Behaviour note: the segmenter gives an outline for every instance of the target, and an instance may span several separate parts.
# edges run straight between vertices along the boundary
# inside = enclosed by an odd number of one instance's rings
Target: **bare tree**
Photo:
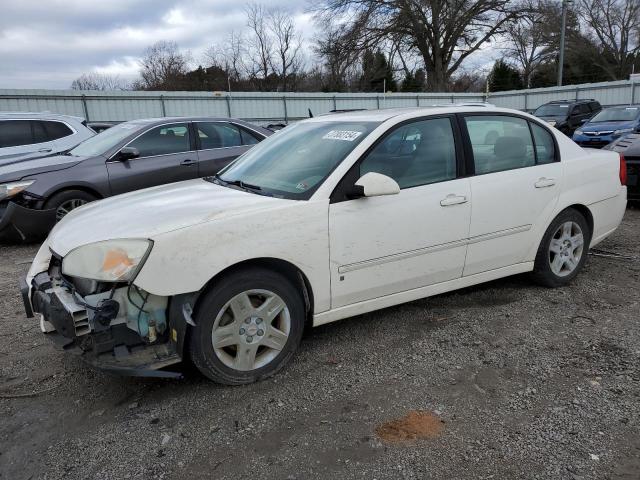
[[[228,72],[228,74],[233,81],[238,82],[247,72],[247,67],[245,59],[246,53],[245,44],[245,38],[241,32],[231,31],[226,38],[222,45],[213,45],[206,50],[205,55],[205,60],[208,65],[213,66],[218,66]]]
[[[427,82],[429,90],[444,91],[449,88],[449,80],[466,58],[497,35],[504,32],[506,25],[518,15],[514,3],[507,0],[324,0],[319,10],[319,16],[324,18],[337,16],[348,17],[351,21],[345,35],[358,38],[358,48],[362,50],[376,45],[381,41],[394,37],[401,39],[419,52],[423,60],[427,73]]]
[[[321,34],[316,40],[314,50],[317,56],[322,59],[324,68],[326,75],[324,89],[331,91],[341,91],[345,89],[350,82],[350,78],[356,77],[356,64],[359,57],[360,53],[357,43],[357,38],[348,30],[342,25],[334,23],[332,18],[321,19]]]
[[[258,4],[253,3],[246,6],[247,24],[250,30],[250,34],[247,40],[248,53],[252,76],[265,80],[270,75],[273,58],[273,41],[271,37],[267,23],[267,12],[263,6]]]
[[[507,55],[511,58],[521,71],[525,86],[529,89],[532,76],[544,62],[556,55],[557,51],[553,48],[556,31],[553,19],[559,14],[557,6],[548,0],[526,0],[520,5],[521,15],[513,22],[507,23],[505,29],[505,37],[507,44],[505,48]]]
[[[581,0],[579,6],[579,14],[590,30],[591,35],[596,38],[601,45],[602,53],[601,58],[595,58],[594,62],[605,71],[612,80],[625,78],[630,72],[633,63],[640,54],[640,0]]]
[[[288,12],[280,9],[275,9],[269,13],[268,20],[268,24],[269,30],[273,37],[273,54],[271,60],[271,67],[273,71],[280,79],[280,85],[283,91],[287,91],[288,84],[290,76],[295,76],[300,70],[302,66],[302,39],[300,33],[295,29],[295,25],[293,19]]]
[[[109,75],[97,73],[87,73],[89,74],[84,74],[72,81],[71,89],[78,90],[98,90],[102,91],[111,90],[129,90],[132,86],[118,75]]]
[[[148,90],[156,90],[160,89],[171,90],[179,89],[182,83],[182,80],[188,71],[189,61],[189,56],[180,52],[178,46],[175,42],[159,41],[147,48],[140,63],[141,70],[140,71],[141,81],[139,82],[141,87]]]

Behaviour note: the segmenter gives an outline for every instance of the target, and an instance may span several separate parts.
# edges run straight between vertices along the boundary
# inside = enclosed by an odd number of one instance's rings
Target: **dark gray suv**
[[[71,210],[88,202],[102,198],[152,186],[212,175],[273,132],[240,120],[232,119],[178,117],[172,118],[137,120],[119,124],[85,141],[65,154],[0,165],[0,241],[11,241],[36,239],[45,235],[53,225]]]

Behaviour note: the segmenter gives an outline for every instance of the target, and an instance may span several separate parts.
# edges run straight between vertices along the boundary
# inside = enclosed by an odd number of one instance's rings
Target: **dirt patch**
[[[431,412],[415,410],[410,412],[405,416],[382,424],[375,428],[375,432],[382,440],[393,443],[408,442],[421,439],[428,439],[438,436],[442,431],[444,427],[444,422],[438,417]]]

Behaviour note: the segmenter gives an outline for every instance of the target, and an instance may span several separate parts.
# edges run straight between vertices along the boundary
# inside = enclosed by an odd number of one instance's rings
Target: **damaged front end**
[[[172,297],[157,296],[144,291],[129,282],[104,282],[63,274],[61,259],[53,255],[47,271],[36,274],[31,281],[31,286],[23,285],[23,296],[28,316],[30,307],[40,315],[40,326],[43,331],[65,350],[80,354],[82,358],[95,367],[122,375],[168,377],[181,377],[179,373],[161,370],[182,360],[182,350],[187,322],[191,322],[190,313],[194,295],[183,295]]]

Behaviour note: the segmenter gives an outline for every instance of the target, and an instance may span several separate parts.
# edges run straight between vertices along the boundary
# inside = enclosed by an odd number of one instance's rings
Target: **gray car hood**
[[[25,177],[69,168],[91,157],[83,157],[64,155],[55,155],[46,157],[24,160],[8,159],[0,160],[0,183],[18,180]]]

